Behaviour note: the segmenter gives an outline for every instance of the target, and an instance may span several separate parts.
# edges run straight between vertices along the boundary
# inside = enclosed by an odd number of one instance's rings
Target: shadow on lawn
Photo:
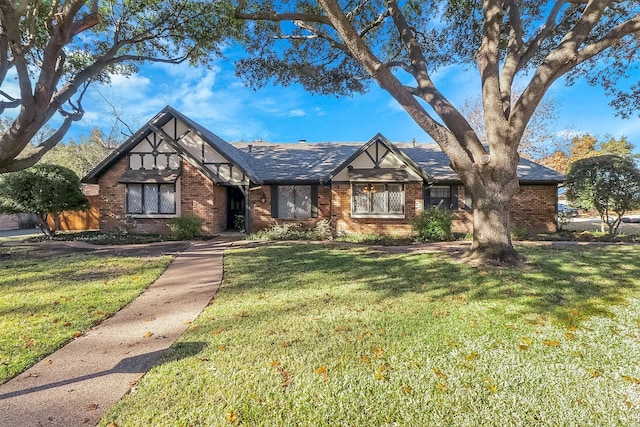
[[[568,325],[575,325],[587,317],[595,315],[610,315],[609,306],[624,303],[629,296],[636,295],[640,288],[640,247],[610,246],[606,247],[590,246],[543,247],[521,248],[529,260],[528,267],[522,270],[500,269],[478,269],[454,262],[445,254],[426,254],[386,255],[369,248],[354,248],[287,242],[233,252],[243,274],[253,275],[254,280],[240,280],[238,285],[228,284],[222,288],[224,293],[242,293],[263,292],[268,289],[318,289],[318,281],[329,279],[338,286],[354,282],[364,289],[377,292],[380,300],[398,297],[407,293],[421,294],[435,300],[457,297],[469,301],[494,301],[509,307],[509,316],[542,315]]]

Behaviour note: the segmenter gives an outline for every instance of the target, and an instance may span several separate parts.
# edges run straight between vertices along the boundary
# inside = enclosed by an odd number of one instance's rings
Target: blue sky
[[[136,129],[141,126],[166,105],[170,105],[206,127],[227,141],[247,141],[259,139],[271,142],[295,142],[303,138],[310,142],[365,142],[378,132],[395,142],[408,142],[414,138],[419,142],[431,142],[431,138],[418,127],[387,93],[378,88],[374,83],[367,94],[340,98],[309,94],[297,85],[285,88],[269,86],[257,91],[247,88],[234,74],[233,64],[219,59],[210,69],[191,67],[187,65],[150,64],[142,67],[140,73],[130,77],[115,76],[110,86],[96,86],[102,95],[93,90],[87,93],[84,103],[86,113],[82,122],[75,124],[69,135],[75,139],[97,126],[108,132],[113,119],[102,97],[106,97],[120,109],[128,123]],[[587,132],[602,137],[607,134],[619,137],[626,135],[640,153],[640,117],[623,120],[616,117],[601,88],[594,88],[581,81],[570,87],[565,87],[562,81],[557,81],[549,92],[559,103],[557,120],[553,124],[552,132],[562,135]],[[444,94],[457,106],[462,106],[466,100],[477,98],[480,90],[477,70],[454,67],[439,70],[434,79]]]

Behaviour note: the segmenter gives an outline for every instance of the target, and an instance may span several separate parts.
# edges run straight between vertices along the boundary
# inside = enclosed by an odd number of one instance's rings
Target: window
[[[391,184],[375,183],[361,184],[352,184],[352,214],[371,215],[404,214],[404,184]]]
[[[126,198],[127,206],[126,210],[128,214],[176,214],[175,191],[175,184],[127,184],[127,194]]]
[[[446,210],[453,210],[458,208],[457,186],[433,186],[425,190],[425,208],[438,208]]]
[[[306,219],[317,216],[316,208],[317,204],[317,186],[303,185],[280,185],[272,187],[272,217],[286,219]]]

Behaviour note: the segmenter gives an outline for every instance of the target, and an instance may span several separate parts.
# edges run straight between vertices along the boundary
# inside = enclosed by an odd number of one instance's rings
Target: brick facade
[[[194,215],[203,219],[203,234],[214,234],[226,229],[227,221],[227,187],[214,185],[210,180],[188,162],[184,162],[182,173],[178,182],[177,197],[179,194],[178,209],[181,215]],[[171,218],[147,218],[135,217],[127,218],[125,209],[126,185],[117,182],[128,167],[128,160],[125,156],[117,162],[99,178],[100,210],[100,230],[107,232],[114,232],[124,227],[131,228],[131,232],[144,233],[156,233],[163,234],[169,232],[168,223]]]
[[[510,210],[510,220],[512,226],[524,227],[529,233],[536,233],[555,232],[557,229],[555,218],[557,201],[557,185],[521,185],[519,191],[512,199]],[[452,230],[456,233],[473,233],[473,211],[464,204],[465,196],[465,190],[464,186],[458,186],[458,210],[454,212],[455,219],[452,225]]]
[[[335,183],[331,185],[332,193],[332,206],[331,213],[332,225],[338,234],[356,233],[378,235],[383,234],[405,236],[412,234],[412,223],[417,213],[420,212],[424,203],[423,198],[423,187],[421,183],[409,183],[405,184],[405,213],[404,218],[352,218],[351,213],[351,183]]]
[[[405,183],[405,218],[351,218],[351,183],[334,183],[330,186],[318,186],[318,217],[306,219],[289,219],[273,218],[271,212],[271,186],[263,186],[251,191],[251,232],[266,228],[278,223],[298,223],[311,228],[320,220],[330,220],[333,228],[339,234],[346,233],[404,235],[412,235],[412,222],[424,205],[422,183]],[[204,234],[214,234],[227,229],[227,188],[213,183],[188,162],[184,162],[183,169],[179,182],[180,214],[198,216],[204,220],[203,229]],[[522,185],[512,202],[511,211],[512,224],[526,228],[530,232],[556,232],[555,209],[557,201],[557,187],[553,185]],[[100,229],[109,232],[118,231],[125,223],[125,185],[117,182],[128,167],[127,159],[123,158],[112,166],[100,179]],[[469,233],[473,232],[472,219],[472,210],[465,206],[465,189],[461,184],[458,188],[458,206],[452,228],[455,233]],[[134,218],[128,221],[134,232],[147,233],[168,233],[168,218]]]
[[[521,185],[520,190],[512,199],[510,211],[511,219],[512,223],[526,228],[528,232],[534,233],[541,232],[553,232],[557,231],[557,225],[555,220],[557,201],[557,187],[554,185]]]
[[[404,236],[411,235],[413,231],[412,226],[413,219],[423,208],[424,204],[422,183],[405,183],[405,218],[351,218],[351,183],[334,183],[330,186],[318,186],[318,217],[307,219],[280,219],[271,217],[271,186],[263,186],[251,192],[252,202],[252,232],[270,227],[276,223],[298,223],[312,228],[320,219],[330,219],[333,230],[339,234],[354,233],[376,235],[382,234]],[[556,231],[555,212],[557,189],[556,185],[522,185],[519,192],[513,199],[510,215],[512,224],[526,228],[530,232],[552,232]],[[458,209],[454,211],[455,218],[452,225],[454,233],[473,233],[473,210],[465,205],[465,187],[458,185]]]

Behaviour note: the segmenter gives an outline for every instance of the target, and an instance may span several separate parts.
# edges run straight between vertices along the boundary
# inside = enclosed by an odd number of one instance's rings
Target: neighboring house
[[[247,230],[254,231],[279,223],[291,221],[312,226],[319,220],[329,220],[337,233],[411,234],[413,218],[426,207],[440,206],[455,213],[454,231],[472,232],[472,205],[457,175],[449,166],[449,160],[435,144],[393,144],[379,134],[365,144],[319,143],[276,144],[259,142],[230,144],[170,107],[166,107],[84,178],[82,182],[99,184],[100,204],[100,230],[113,231],[125,226],[139,232],[168,233],[167,221],[177,216],[194,215],[204,219],[204,233],[213,234],[234,227],[234,219],[238,214],[244,217]],[[521,160],[518,169],[521,190],[512,200],[511,221],[533,232],[556,231],[557,187],[564,181],[564,176],[527,160]]]

